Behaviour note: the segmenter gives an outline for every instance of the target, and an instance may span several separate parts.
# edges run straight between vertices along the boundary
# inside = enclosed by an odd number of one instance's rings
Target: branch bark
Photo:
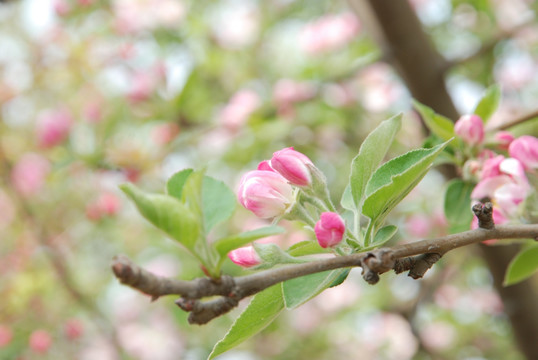
[[[240,300],[281,282],[315,273],[341,268],[362,267],[365,280],[370,283],[376,283],[380,274],[394,269],[397,273],[409,270],[409,276],[418,279],[445,253],[456,248],[491,239],[538,238],[538,225],[504,225],[486,229],[478,229],[432,239],[428,239],[406,244],[401,244],[388,248],[381,248],[368,252],[317,260],[311,262],[280,267],[267,270],[240,277],[223,276],[219,279],[200,278],[190,281],[167,278],[155,275],[141,268],[124,255],[113,258],[112,270],[120,282],[151,296],[153,300],[166,295],[178,295],[183,297],[175,302],[184,310],[190,312],[189,323],[203,324],[227,312],[236,306]],[[220,298],[203,302],[199,300],[213,296],[220,296]]]

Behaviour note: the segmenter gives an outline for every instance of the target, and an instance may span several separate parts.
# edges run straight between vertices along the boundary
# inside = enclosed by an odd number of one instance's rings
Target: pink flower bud
[[[230,258],[232,262],[243,267],[251,267],[257,265],[261,263],[261,259],[255,250],[253,246],[248,246],[246,247],[239,248],[228,253],[228,257]]]
[[[312,179],[308,165],[313,165],[310,159],[305,155],[294,150],[292,146],[281,150],[274,153],[271,162],[271,167],[274,169],[290,182],[291,184],[299,186],[308,186],[312,184]]]
[[[65,110],[48,111],[41,114],[37,120],[36,127],[36,132],[38,144],[41,147],[46,148],[50,148],[60,144],[68,137],[73,121],[72,116],[69,111]]]
[[[510,145],[508,150],[511,157],[518,159],[523,165],[525,169],[538,169],[538,138],[528,135],[524,135],[514,140]]]
[[[510,132],[506,131],[500,131],[496,133],[494,138],[497,143],[499,148],[503,150],[508,150],[509,146],[514,139],[515,139],[513,135]]]
[[[49,349],[52,344],[52,337],[47,331],[43,330],[35,330],[31,335],[29,341],[29,345],[31,349],[35,352],[42,354],[46,353]]]
[[[258,164],[257,170],[266,171],[276,171],[271,167],[270,162],[271,161],[265,160]]]
[[[9,327],[5,325],[0,325],[0,348],[7,346],[11,341],[13,337],[13,333],[10,327]]]
[[[64,332],[67,338],[71,340],[74,340],[81,337],[83,335],[84,329],[83,323],[78,319],[74,318],[67,320],[65,324],[64,325]]]
[[[316,224],[314,228],[317,240],[321,247],[325,248],[334,246],[338,244],[342,241],[344,235],[345,229],[345,224],[343,220],[337,213],[331,212],[325,212],[321,214],[320,219]]]
[[[455,123],[454,130],[457,136],[459,136],[463,141],[472,146],[476,145],[481,144],[484,138],[484,130],[483,123],[482,119],[478,116],[473,114],[474,115],[464,115]]]
[[[293,201],[293,189],[281,175],[272,171],[255,170],[247,173],[242,177],[238,191],[238,200],[245,208],[251,211],[257,216],[261,218],[272,218],[284,214]]]

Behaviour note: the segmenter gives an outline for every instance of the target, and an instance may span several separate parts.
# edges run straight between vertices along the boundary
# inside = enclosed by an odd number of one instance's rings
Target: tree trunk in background
[[[446,89],[443,70],[446,62],[432,45],[413,10],[407,1],[401,0],[349,0],[351,7],[361,19],[372,35],[384,51],[386,59],[393,65],[407,85],[413,97],[422,103],[431,107],[437,112],[455,120],[459,115]],[[522,353],[530,360],[538,360],[538,343],[536,342],[538,334],[538,299],[529,280],[507,288],[502,286],[505,271],[509,262],[519,249],[515,246],[480,246],[485,260],[489,267],[494,280],[494,284],[503,301],[505,312],[509,316],[515,337]],[[444,173],[452,175],[456,173],[452,170]]]

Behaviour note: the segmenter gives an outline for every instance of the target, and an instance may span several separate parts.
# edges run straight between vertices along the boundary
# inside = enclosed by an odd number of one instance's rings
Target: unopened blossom
[[[538,169],[538,138],[528,135],[524,135],[512,141],[510,145],[508,150],[510,156],[520,161],[525,169]]]
[[[477,115],[472,114],[463,116],[455,123],[454,130],[457,136],[461,138],[464,142],[472,146],[482,144],[484,137],[484,128],[482,119]]]
[[[293,190],[284,177],[277,173],[272,171],[256,170],[247,173],[242,177],[238,191],[238,200],[245,208],[251,211],[257,216],[261,218],[272,218],[278,216],[283,215],[293,202]]]
[[[247,246],[240,248],[236,249],[228,253],[228,257],[230,258],[232,262],[243,267],[251,267],[257,265],[261,263],[261,259],[255,250],[253,246]]]
[[[292,184],[299,186],[309,186],[312,182],[312,176],[310,172],[309,166],[313,166],[312,161],[305,155],[293,149],[293,147],[289,147],[276,152],[273,155],[270,162],[272,168],[278,172]]]
[[[47,352],[52,344],[52,338],[49,332],[42,330],[36,330],[30,335],[29,342],[29,346],[31,350],[37,353],[43,354]]]
[[[500,131],[495,134],[494,138],[496,142],[498,147],[503,150],[508,150],[509,146],[511,143],[515,138],[510,132],[506,131]]]
[[[331,212],[325,212],[321,214],[320,219],[316,224],[314,229],[319,245],[324,248],[331,247],[338,245],[342,241],[345,231],[345,224],[343,220],[338,213]]]
[[[65,109],[45,111],[38,118],[36,124],[36,133],[38,145],[44,148],[50,148],[60,144],[67,138],[71,129],[73,121],[71,113]]]

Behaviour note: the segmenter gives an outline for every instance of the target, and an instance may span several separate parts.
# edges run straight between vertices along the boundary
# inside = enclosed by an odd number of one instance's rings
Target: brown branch
[[[490,130],[496,131],[501,130],[506,130],[513,127],[534,119],[538,118],[538,109],[537,109],[521,116],[522,117],[516,118],[500,125]]]
[[[191,312],[188,322],[196,324],[203,324],[231,310],[240,300],[281,282],[315,273],[341,268],[362,267],[365,280],[372,284],[377,282],[380,274],[392,269],[398,273],[409,269],[409,277],[420,278],[445,253],[456,248],[491,239],[538,238],[538,224],[531,225],[503,225],[488,229],[478,229],[432,239],[428,239],[406,244],[396,245],[390,248],[382,248],[367,252],[313,261],[308,263],[289,265],[235,278],[224,276],[217,280],[203,278],[187,281],[167,278],[155,275],[139,267],[125,256],[118,256],[114,258],[112,266],[115,275],[121,282],[149,295],[154,299],[164,295],[179,295],[183,297],[176,302],[183,310]],[[210,296],[222,296],[214,300],[202,302],[201,299]]]

